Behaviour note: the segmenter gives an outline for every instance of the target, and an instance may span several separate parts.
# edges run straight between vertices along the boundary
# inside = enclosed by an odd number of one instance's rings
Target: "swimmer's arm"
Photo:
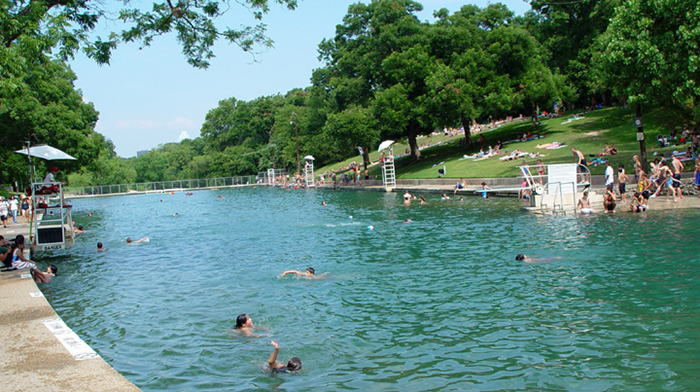
[[[287,270],[289,271],[285,271],[279,276],[282,277],[286,275],[286,274],[290,274],[303,275],[302,273],[296,270]]]
[[[270,369],[276,369],[282,367],[282,365],[277,362],[277,358],[279,351],[280,347],[278,343],[274,340],[272,340],[271,343],[274,347],[275,348],[273,352],[271,354],[268,360],[268,362]]]

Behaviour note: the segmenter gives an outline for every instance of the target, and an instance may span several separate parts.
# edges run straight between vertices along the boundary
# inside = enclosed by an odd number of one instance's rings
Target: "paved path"
[[[141,391],[117,372],[99,356],[85,355],[91,359],[77,360],[59,340],[57,336],[62,335],[70,344],[73,331],[62,329],[55,329],[62,323],[32,279],[25,276],[30,272],[26,270],[0,272],[0,335],[2,339],[0,346],[0,391]],[[7,228],[0,227],[0,232],[6,239],[13,238],[18,234],[28,235],[29,226],[9,223]],[[81,348],[80,342],[73,341],[71,347],[75,350]],[[51,329],[44,323],[52,319]],[[85,345],[83,350],[91,350]]]

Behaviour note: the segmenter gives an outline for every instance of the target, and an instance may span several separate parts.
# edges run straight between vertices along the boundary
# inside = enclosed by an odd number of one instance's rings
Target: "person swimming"
[[[528,263],[540,263],[547,262],[558,259],[559,259],[563,258],[558,256],[557,257],[535,258],[528,257],[527,255],[523,254],[518,254],[514,257],[516,261],[522,261]]]
[[[310,277],[314,277],[315,275],[315,269],[311,267],[308,267],[303,273],[299,271],[295,270],[291,270],[285,271],[279,276],[282,277],[288,274],[293,274],[301,276]]]
[[[272,340],[271,343],[275,349],[268,359],[268,363],[270,371],[275,372],[284,372],[300,370],[302,368],[302,364],[300,358],[296,357],[291,357],[286,365],[283,364],[276,361],[280,348],[279,344],[274,340]]]
[[[130,244],[132,243],[149,242],[149,238],[148,237],[144,237],[138,240],[134,241],[130,238],[132,237],[128,237],[126,240],[126,242]]]
[[[248,337],[260,337],[261,335],[254,334],[252,331],[254,327],[251,318],[246,314],[237,315],[236,324],[233,329],[237,332],[241,333]]]

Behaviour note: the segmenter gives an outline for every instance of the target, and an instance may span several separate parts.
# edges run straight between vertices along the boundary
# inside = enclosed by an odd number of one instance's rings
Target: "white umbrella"
[[[60,150],[47,145],[38,145],[29,147],[14,152],[18,153],[48,160],[78,160],[71,156]]]
[[[386,140],[381,143],[378,148],[378,151],[381,151],[388,148],[389,147],[395,142],[391,140]]]
[[[315,160],[315,158],[313,156],[309,155],[308,155],[303,158],[306,160]]]

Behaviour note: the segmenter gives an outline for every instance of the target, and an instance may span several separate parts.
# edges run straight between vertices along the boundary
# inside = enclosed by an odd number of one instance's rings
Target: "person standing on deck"
[[[578,164],[577,171],[581,177],[581,182],[585,182],[586,178],[587,168],[587,163],[583,153],[572,146],[571,150],[573,154],[574,158],[574,162]]]
[[[674,155],[672,157],[673,173],[672,177],[673,181],[672,187],[674,188],[674,201],[682,199],[681,178],[681,174],[684,168],[684,166],[678,158]],[[676,198],[676,192],[678,195],[678,199]]]
[[[606,164],[605,175],[605,184],[607,191],[612,192],[614,185],[614,171],[608,160]]]

